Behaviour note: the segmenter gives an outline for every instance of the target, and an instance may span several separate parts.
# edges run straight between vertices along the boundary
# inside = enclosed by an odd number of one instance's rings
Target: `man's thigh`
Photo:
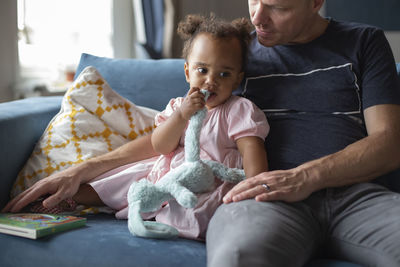
[[[336,257],[358,263],[367,266],[375,266],[396,267],[400,266],[400,194],[389,191],[385,188],[375,184],[365,183],[363,184],[355,185],[341,191],[337,191],[332,194],[330,203],[332,215],[329,231],[330,238],[328,242],[329,251]]]
[[[258,202],[252,199],[220,206],[209,223],[206,240],[208,267],[261,266],[271,266],[278,267],[303,266],[317,248],[320,241],[321,229],[310,208],[302,202],[292,204],[280,202]]]

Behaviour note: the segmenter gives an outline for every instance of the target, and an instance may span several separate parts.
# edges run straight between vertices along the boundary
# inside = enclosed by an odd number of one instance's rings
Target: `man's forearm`
[[[89,182],[96,177],[103,173],[115,168],[131,163],[150,158],[159,154],[153,150],[151,143],[151,135],[147,135],[131,141],[114,150],[110,152],[91,159],[77,166],[71,168],[71,172],[74,172],[76,176],[80,177],[81,183],[85,183]]]
[[[400,143],[400,138],[396,137],[396,134],[392,132],[384,132],[374,134],[358,141],[350,145],[344,149],[338,152],[304,164],[297,168],[306,172],[307,176],[311,177],[317,189],[342,186],[369,181],[383,174],[400,167],[400,155],[399,151]]]
[[[230,191],[226,195],[223,200],[225,204],[235,201],[240,201],[245,199],[254,198],[258,201],[278,201],[295,202],[303,200],[309,196],[313,192],[326,188],[344,186],[369,181],[389,171],[400,167],[400,155],[398,147],[400,146],[400,138],[393,138],[397,135],[393,131],[389,134],[377,132],[350,145],[344,149],[333,154],[314,160],[302,164],[295,168],[286,170],[276,170],[262,173],[250,179],[246,179],[238,184]],[[266,184],[270,187],[267,191],[260,185]]]

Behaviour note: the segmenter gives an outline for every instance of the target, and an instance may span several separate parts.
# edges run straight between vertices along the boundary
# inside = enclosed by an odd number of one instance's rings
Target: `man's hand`
[[[293,202],[300,201],[308,197],[315,189],[306,173],[297,169],[293,169],[289,170],[280,170],[261,173],[253,177],[247,179],[239,183],[226,194],[223,200],[225,204],[253,198],[258,201],[279,201]]]
[[[18,195],[7,204],[2,210],[2,212],[18,212],[26,206],[32,202],[38,199],[43,196],[50,195],[43,201],[43,205],[47,208],[51,208],[55,206],[65,199],[74,196],[77,192],[79,188],[80,184],[80,180],[75,177],[71,176],[71,170],[67,168],[67,170],[59,172],[41,180],[34,184],[34,185]]]

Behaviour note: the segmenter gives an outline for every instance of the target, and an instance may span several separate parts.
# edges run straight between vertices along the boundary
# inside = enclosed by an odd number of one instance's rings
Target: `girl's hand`
[[[200,88],[196,87],[194,87],[190,89],[181,106],[180,109],[181,116],[186,120],[189,120],[193,114],[195,114],[198,110],[202,109],[205,105],[204,95],[200,92]]]

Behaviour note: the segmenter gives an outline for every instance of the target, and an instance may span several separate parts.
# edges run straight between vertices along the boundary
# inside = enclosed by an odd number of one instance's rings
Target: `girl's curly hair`
[[[230,22],[217,18],[213,13],[208,17],[200,15],[187,15],[178,25],[177,31],[179,35],[184,41],[184,45],[182,53],[182,56],[186,61],[191,51],[193,41],[199,33],[208,33],[217,38],[237,38],[240,42],[242,53],[242,70],[246,63],[248,47],[251,38],[250,34],[253,28],[249,20],[245,18],[239,18]]]

